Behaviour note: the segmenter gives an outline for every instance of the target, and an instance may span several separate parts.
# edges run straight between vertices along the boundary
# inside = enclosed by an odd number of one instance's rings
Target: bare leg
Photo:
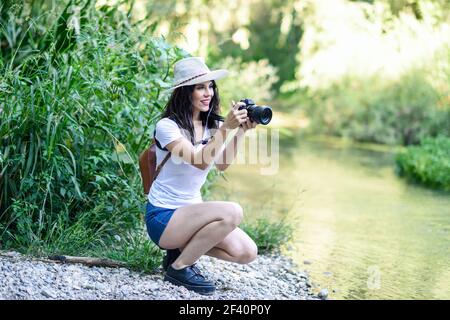
[[[203,255],[224,239],[236,226],[225,221],[222,220],[213,222],[204,227],[199,231],[195,234],[183,250],[181,254],[178,258],[172,265],[176,269],[180,269],[193,264]]]
[[[172,265],[175,269],[179,269],[194,263],[204,254],[210,250],[219,243],[230,233],[235,229],[242,219],[242,209],[237,203],[218,201],[211,201],[187,206],[177,209],[174,213],[160,239],[160,246],[167,249],[184,247],[184,249],[179,257]]]
[[[217,246],[213,248],[206,253],[204,254],[218,259],[220,259],[226,261],[232,262],[236,262],[236,257],[233,256],[229,254],[226,250],[219,248]]]
[[[222,241],[205,253],[206,255],[219,259],[231,262],[243,264],[249,263],[256,259],[258,251],[257,247],[253,240],[241,229],[237,227],[230,233]],[[184,250],[183,246],[182,248],[178,248],[182,251]]]
[[[239,228],[235,228],[231,233],[226,236],[226,238],[205,254],[222,260],[236,263],[245,264],[249,263],[256,259],[258,250],[256,245],[252,239],[242,230]]]

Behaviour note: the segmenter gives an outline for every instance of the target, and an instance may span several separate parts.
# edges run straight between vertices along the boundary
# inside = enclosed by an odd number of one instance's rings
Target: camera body
[[[251,121],[260,124],[266,125],[271,121],[272,117],[272,111],[271,107],[263,105],[263,106],[256,105],[252,99],[251,99],[246,98],[239,101],[245,103],[245,106],[241,106],[240,105],[239,110],[246,109],[247,111],[248,116]]]

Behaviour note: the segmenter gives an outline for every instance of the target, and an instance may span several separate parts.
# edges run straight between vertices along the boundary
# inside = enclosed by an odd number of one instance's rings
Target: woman
[[[222,171],[228,168],[236,155],[238,146],[246,131],[256,127],[256,123],[249,120],[245,109],[237,110],[242,103],[235,103],[225,118],[220,116],[219,97],[215,81],[227,75],[227,70],[210,71],[201,58],[192,57],[179,60],[174,67],[175,84],[171,89],[172,93],[161,120],[156,125],[156,139],[159,144],[156,153],[158,166],[170,151],[170,159],[165,163],[153,184],[148,195],[146,218],[147,229],[150,237],[159,247],[168,250],[162,266],[166,272],[165,280],[203,294],[212,294],[215,290],[214,283],[205,279],[196,267],[195,262],[204,254],[227,261],[244,264],[253,261],[257,255],[257,246],[251,238],[238,227],[243,217],[243,209],[238,203],[223,201],[202,201],[200,190],[213,164]],[[229,144],[224,143],[228,138]]]

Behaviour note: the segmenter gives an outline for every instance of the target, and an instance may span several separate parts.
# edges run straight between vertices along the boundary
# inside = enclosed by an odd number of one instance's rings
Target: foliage
[[[366,79],[348,77],[326,89],[308,93],[309,99],[303,99],[303,106],[313,120],[310,130],[335,135],[349,137],[359,141],[406,145],[418,143],[427,136],[433,137],[439,134],[450,136],[450,102],[446,96],[439,93],[423,76],[429,71],[413,70],[395,82],[385,82],[378,77]]]
[[[316,1],[305,1],[303,12],[305,21],[303,37],[300,44],[301,48],[297,59],[301,62],[297,70],[297,77],[300,85],[308,87],[312,89],[325,88],[346,77],[369,78],[375,75],[380,77],[384,80],[397,80],[406,72],[412,69],[423,67],[428,62],[433,59],[435,54],[449,44],[450,34],[449,22],[445,20],[435,24],[431,22],[432,18],[427,15],[420,20],[408,11],[403,11],[397,15],[393,14],[389,5],[382,1],[375,1],[373,5],[366,3],[356,3],[340,0],[318,0]]]
[[[220,90],[220,94],[222,105],[222,110],[224,114],[230,109],[232,99],[236,102],[244,98],[251,98],[258,104],[270,101],[273,96],[272,86],[277,80],[276,72],[275,68],[270,65],[267,60],[263,60],[256,62],[243,63],[240,59],[234,59],[229,57],[220,62],[220,67],[226,69],[230,72],[228,76],[222,79],[218,80],[218,85]]]
[[[184,51],[170,45],[162,39],[151,36],[139,22],[132,22],[127,12],[119,9],[119,5],[95,7],[95,1],[70,0],[56,7],[53,1],[26,1],[22,6],[4,2],[1,13],[0,40],[1,45],[0,120],[0,238],[4,246],[28,247],[32,250],[40,248],[71,251],[88,250],[109,240],[113,234],[120,234],[140,224],[143,211],[140,205],[143,201],[137,157],[150,141],[153,125],[163,106],[159,96],[161,89],[167,86],[171,76],[169,70],[173,62],[187,55]]]
[[[322,1],[304,1],[302,9],[304,13],[304,33],[298,58],[301,63],[297,71],[298,82],[284,85],[283,91],[297,91],[297,103],[290,97],[292,106],[305,109],[312,121],[311,131],[343,136],[361,141],[395,144],[416,144],[426,137],[434,137],[440,134],[450,136],[450,41],[450,26],[447,20],[437,17],[438,11],[442,17],[449,13],[448,8],[442,1],[401,1],[402,5],[397,6],[391,1],[350,2],[341,0]]]
[[[263,253],[276,251],[281,249],[284,246],[290,241],[292,240],[293,232],[293,227],[289,224],[282,220],[274,222],[265,217],[261,217],[250,223],[243,223],[241,227],[255,242],[257,245],[259,252]]]
[[[398,154],[396,158],[397,171],[399,175],[404,176],[410,179],[431,187],[440,188],[444,190],[450,191],[450,138],[441,136],[433,139],[431,138],[424,139],[420,146],[414,146],[408,147],[406,151]]]
[[[218,47],[213,45],[209,47],[209,56],[214,60],[220,60],[221,58],[229,56],[235,59],[240,59],[244,62],[248,63],[253,61],[268,60],[268,63],[276,68],[276,72],[277,80],[271,84],[271,89],[277,91],[284,82],[295,79],[295,71],[297,63],[295,57],[299,50],[299,43],[302,36],[302,30],[301,21],[299,13],[295,10],[293,1],[269,0],[262,0],[252,2],[249,9],[248,23],[243,22],[239,29],[235,30],[235,35],[240,34],[248,34],[241,41],[237,41],[239,37],[225,39]],[[221,38],[225,38],[220,33],[216,33],[214,37]]]
[[[175,0],[159,1],[151,0],[146,2],[146,10],[160,16],[164,17],[164,20],[156,30],[170,41],[186,49],[194,55],[204,56],[208,62],[217,65],[225,58],[232,57],[246,63],[266,60],[276,68],[277,79],[272,85],[272,89],[277,90],[284,81],[295,79],[296,62],[295,57],[299,50],[298,44],[302,34],[301,21],[301,16],[295,8],[295,1],[273,0],[232,1],[211,0],[207,1],[187,0]]]

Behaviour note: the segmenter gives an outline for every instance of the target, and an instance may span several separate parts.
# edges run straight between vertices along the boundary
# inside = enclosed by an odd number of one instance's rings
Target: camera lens
[[[261,124],[266,125],[271,121],[272,117],[272,112],[271,108],[268,107],[264,107],[261,116]]]
[[[266,125],[271,121],[272,117],[272,111],[270,107],[264,106],[256,106],[258,107],[254,107],[252,111],[251,116],[253,120],[260,124]]]
[[[252,99],[250,99],[246,98],[239,101],[246,103],[244,104],[247,106],[243,106],[239,107],[239,110],[243,109],[247,109],[249,118],[253,121],[258,123],[261,124],[266,125],[271,121],[272,117],[272,109],[268,106],[261,106],[255,105],[255,104]]]

